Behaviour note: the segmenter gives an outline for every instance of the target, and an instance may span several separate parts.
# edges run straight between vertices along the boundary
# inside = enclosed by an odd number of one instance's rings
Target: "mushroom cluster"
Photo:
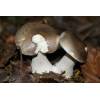
[[[81,63],[84,63],[86,59],[87,53],[87,48],[82,41],[81,41],[75,36],[72,33],[68,32],[62,32],[59,36],[59,34],[55,29],[50,26],[46,24],[38,23],[27,23],[21,27],[16,34],[16,46],[21,49],[22,54],[31,56],[36,55],[38,56],[34,57],[33,57],[31,65],[32,67],[32,73],[40,73],[38,74],[49,73],[51,71],[55,73],[61,74],[62,72],[66,72],[62,75],[66,78],[71,78],[71,77],[73,74],[73,68],[75,64],[76,60],[77,61]],[[59,61],[54,64],[51,64],[51,63],[48,59],[45,54],[49,53],[53,53],[59,48],[63,48],[66,53]]]

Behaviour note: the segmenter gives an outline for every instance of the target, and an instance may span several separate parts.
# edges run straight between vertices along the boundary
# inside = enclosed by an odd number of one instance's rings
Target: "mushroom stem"
[[[66,56],[63,56],[60,61],[59,61],[54,65],[52,65],[45,55],[41,53],[37,53],[39,54],[34,58],[32,60],[32,65],[31,63],[32,69],[32,73],[40,73],[38,74],[49,73],[51,71],[55,73],[62,74],[64,72],[66,72],[62,75],[66,78],[71,78],[71,77],[73,74],[73,69],[75,62],[71,60],[71,59]]]
[[[66,72],[62,75],[66,78],[71,78],[71,77],[73,74],[73,68],[75,64],[75,62],[68,57],[67,56],[63,56],[60,61],[55,64],[55,66],[58,70],[57,69],[58,72],[57,73],[59,73]],[[56,70],[54,70],[55,72],[56,73]]]
[[[49,73],[52,69],[52,65],[46,57],[45,55],[39,52],[37,56],[32,59],[32,64],[31,62],[32,69],[32,73],[40,73],[38,74]]]

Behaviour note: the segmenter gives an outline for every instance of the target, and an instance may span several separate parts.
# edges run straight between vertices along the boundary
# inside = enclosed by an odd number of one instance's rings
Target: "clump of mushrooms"
[[[57,31],[50,26],[46,24],[38,23],[27,23],[21,27],[16,34],[16,46],[20,48],[22,53],[22,54],[31,56],[36,55],[38,56],[34,57],[33,57],[31,65],[32,67],[32,73],[40,73],[38,74],[48,73],[52,71],[52,72],[60,74],[63,72],[66,72],[62,75],[66,78],[71,78],[71,77],[73,74],[73,68],[76,62],[77,61],[81,63],[84,63],[86,59],[87,53],[87,47],[75,36],[72,33],[68,32],[64,32],[59,35]],[[59,47],[63,48],[65,50],[66,54],[57,62],[53,65],[51,63],[48,59],[45,54],[48,53],[54,53]]]

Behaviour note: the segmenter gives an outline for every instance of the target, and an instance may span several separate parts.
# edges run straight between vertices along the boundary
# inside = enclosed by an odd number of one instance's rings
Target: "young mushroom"
[[[40,73],[38,74],[49,73],[51,71],[55,73],[61,74],[61,73],[65,71],[64,77],[69,78],[73,75],[73,68],[75,64],[76,61],[78,61],[82,63],[84,63],[86,59],[86,46],[76,37],[71,33],[67,32],[64,32],[60,35],[58,35],[58,32],[50,26],[45,24],[39,23],[28,23],[24,25],[23,25],[21,29],[16,33],[16,43],[17,47],[21,49],[22,54],[31,56],[36,55],[38,56],[34,57],[33,57],[31,65],[32,67],[32,73]],[[65,50],[66,54],[61,58],[61,60],[57,62],[53,65],[51,63],[47,58],[45,55],[47,53],[53,53],[60,47],[61,47]]]
[[[81,63],[85,63],[87,56],[87,48],[85,44],[80,40],[79,39],[78,37],[77,37],[73,34],[69,32],[63,32],[60,37],[60,41],[59,42],[61,47],[66,51],[66,55],[64,57],[65,57],[67,62],[66,64],[67,68],[66,66],[67,70],[66,68],[65,73],[64,75],[70,78],[73,74],[73,68],[75,64],[77,61]],[[60,61],[58,64],[57,62],[57,66],[59,66],[59,68],[62,63]],[[65,61],[63,61],[64,63],[65,66]],[[62,59],[66,60],[64,58]]]

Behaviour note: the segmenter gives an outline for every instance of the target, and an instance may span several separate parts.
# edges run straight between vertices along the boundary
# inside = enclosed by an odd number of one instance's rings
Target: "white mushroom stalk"
[[[60,61],[56,62],[56,63],[53,68],[53,72],[60,74],[63,72],[64,72],[63,76],[66,78],[71,78],[71,77],[73,74],[73,68],[75,64],[75,62],[68,57],[67,56],[63,56]],[[55,70],[56,67],[57,70]]]
[[[61,73],[66,72],[62,75],[66,78],[71,78],[71,77],[73,74],[73,68],[75,64],[75,62],[74,62],[69,58],[67,56],[63,56],[60,61],[57,62],[53,65],[52,65],[45,55],[41,53],[37,53],[39,54],[34,58],[33,57],[31,65],[32,67],[32,73],[36,73],[40,74],[52,72],[59,74],[63,74]]]
[[[34,59],[33,57],[31,65],[32,67],[32,73],[39,73],[37,74],[49,73],[52,69],[52,65],[51,64],[44,54],[40,53],[38,53],[38,54]]]

